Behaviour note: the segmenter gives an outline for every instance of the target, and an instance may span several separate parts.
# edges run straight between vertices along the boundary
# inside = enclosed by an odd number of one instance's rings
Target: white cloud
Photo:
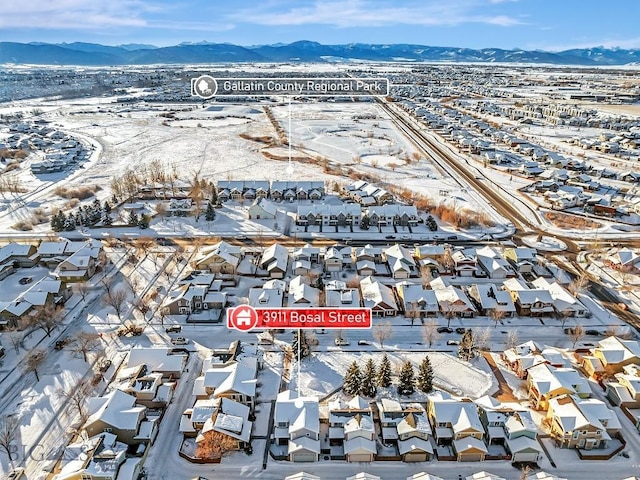
[[[111,0],[107,1],[93,0],[58,0],[54,2],[50,0],[30,0],[26,2],[13,2],[8,5],[3,5],[0,17],[0,28],[31,28],[54,29],[89,30],[104,30],[115,27],[147,27],[148,21],[143,17],[147,14],[167,11],[167,7],[149,1],[139,0]]]
[[[574,49],[584,49],[600,47],[609,48],[634,49],[640,49],[640,37],[633,37],[635,38],[617,39],[611,39],[567,42],[563,44],[547,44],[531,46],[530,48],[535,48],[548,51],[556,52]]]
[[[273,26],[316,24],[330,25],[340,28],[403,25],[422,25],[426,26],[449,25],[457,25],[467,23],[483,23],[504,26],[518,25],[523,23],[517,19],[503,15],[489,15],[481,12],[483,3],[476,0],[463,0],[444,2],[439,1],[423,2],[402,6],[395,6],[391,3],[371,0],[346,0],[344,1],[315,1],[310,4],[279,9],[271,5],[261,8],[244,9],[228,16],[233,21]]]

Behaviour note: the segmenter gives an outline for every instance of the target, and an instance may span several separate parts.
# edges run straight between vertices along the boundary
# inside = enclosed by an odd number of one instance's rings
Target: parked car
[[[572,327],[568,327],[563,329],[565,334],[570,335],[574,333],[575,329]]]
[[[338,337],[336,338],[335,338],[334,342],[336,346],[346,346],[350,345],[350,342],[348,340]]]
[[[466,330],[464,327],[457,327],[455,330],[456,333],[459,334],[464,334]]]
[[[167,327],[166,326],[165,331],[167,333],[180,333],[181,331],[181,325],[172,325]]]
[[[19,280],[19,284],[24,285],[31,283],[33,281],[33,277],[29,276],[25,277],[23,277]]]
[[[55,342],[54,346],[54,350],[61,350],[71,341],[67,338],[61,340],[59,340]]]
[[[369,341],[360,339],[362,340],[360,340],[358,341],[358,345],[363,346],[368,346],[372,344]]]
[[[590,329],[585,331],[585,334],[591,336],[597,336],[601,334],[598,330],[592,329]]]
[[[448,340],[446,343],[446,344],[451,346],[454,345],[459,345],[459,341],[457,340]]]
[[[184,345],[188,344],[188,340],[184,337],[180,336],[171,339],[171,344],[176,345]]]
[[[438,327],[437,330],[438,333],[453,333],[453,329],[449,327]]]
[[[25,473],[24,468],[19,467],[12,470],[11,471],[6,478],[8,480],[18,480],[25,479],[27,478]]]
[[[387,235],[386,234],[385,239],[395,239],[395,236],[393,235]]]
[[[178,354],[184,354],[189,355],[189,351],[187,348],[179,347],[177,348],[173,348],[169,349],[168,353],[173,355]]]
[[[458,236],[456,235],[450,235],[446,237],[447,240],[452,241],[458,240]]]

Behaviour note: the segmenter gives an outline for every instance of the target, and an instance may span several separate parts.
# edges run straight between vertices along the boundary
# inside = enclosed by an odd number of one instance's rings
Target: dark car
[[[590,329],[585,331],[585,334],[591,336],[597,336],[601,334],[598,330],[597,330]]]
[[[456,333],[459,334],[464,334],[466,330],[464,327],[457,327],[455,330]]]
[[[33,277],[27,276],[29,277],[23,277],[19,280],[19,284],[24,285],[31,283],[33,281]]]
[[[569,328],[564,328],[564,333],[568,335],[569,335],[573,334],[575,329],[571,327],[567,327]]]
[[[393,235],[387,235],[386,234],[385,239],[395,239],[395,236]]]
[[[449,327],[438,327],[437,330],[438,333],[453,333],[453,329]]]
[[[181,326],[179,325],[172,325],[165,328],[166,333],[180,333],[181,331]]]

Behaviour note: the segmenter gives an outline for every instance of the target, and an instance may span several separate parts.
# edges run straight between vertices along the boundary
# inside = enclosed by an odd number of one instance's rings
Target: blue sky
[[[163,46],[189,41],[229,42],[244,45],[287,43],[303,39],[329,44],[360,42],[365,43],[411,43],[427,45],[477,48],[488,47],[557,50],[580,47],[600,46],[630,48],[640,48],[639,8],[635,0],[444,0],[265,0],[258,1],[194,0],[30,0],[23,2],[0,0],[0,41],[24,41],[63,42],[83,41],[115,45],[125,43],[148,43]]]

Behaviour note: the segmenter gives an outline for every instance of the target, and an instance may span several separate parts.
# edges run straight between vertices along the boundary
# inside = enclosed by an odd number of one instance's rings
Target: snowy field
[[[303,360],[298,378],[298,366],[296,362],[292,366],[292,381],[290,385],[290,389],[297,389],[299,380],[301,393],[310,396],[325,397],[341,387],[344,376],[350,364],[355,360],[362,368],[368,359],[372,358],[377,366],[382,358],[382,353],[344,352],[328,352],[321,355],[314,355],[311,359]],[[494,381],[491,375],[447,353],[435,352],[428,352],[434,372],[434,386],[456,395],[478,398],[491,390]],[[414,352],[387,352],[392,365],[392,371],[396,377],[402,363],[407,360],[413,363],[416,371],[425,354]],[[399,397],[402,401],[426,401],[426,395],[418,393],[408,397]],[[383,396],[387,393],[391,398],[399,398],[394,388],[389,388],[388,392],[378,392],[378,396]]]

